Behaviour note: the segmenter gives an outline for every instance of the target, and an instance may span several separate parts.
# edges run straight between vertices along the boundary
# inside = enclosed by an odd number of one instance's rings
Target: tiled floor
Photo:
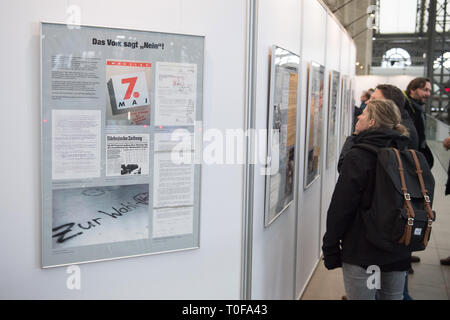
[[[446,266],[440,265],[440,259],[450,256],[450,194],[446,198],[444,194],[447,173],[437,160],[432,170],[436,181],[433,208],[436,211],[437,219],[433,225],[433,229],[430,242],[426,250],[421,252],[413,253],[421,258],[421,262],[417,263],[413,263],[414,274],[409,275],[409,292],[411,297],[416,300],[450,300],[450,266]],[[316,270],[302,296],[302,300],[340,300],[345,293],[341,268],[329,271],[324,266],[323,261],[320,261]]]

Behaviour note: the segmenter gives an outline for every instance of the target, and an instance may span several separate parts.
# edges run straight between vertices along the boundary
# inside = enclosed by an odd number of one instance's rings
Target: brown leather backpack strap
[[[421,189],[422,194],[424,198],[424,205],[428,215],[432,218],[434,219],[434,215],[432,211],[430,203],[430,199],[428,195],[428,190],[426,190],[422,174],[422,170],[416,153],[414,150],[410,149],[409,151],[412,155],[416,167],[416,171],[419,181]]]
[[[405,199],[404,206],[407,212],[407,217],[408,219],[407,224],[405,227],[405,231],[403,235],[399,241],[399,243],[404,243],[407,247],[410,243],[412,234],[412,227],[414,223],[414,219],[415,215],[411,203],[411,198],[408,192],[405,180],[404,174],[404,170],[400,155],[396,148],[392,148],[397,159],[398,163],[398,168],[400,176],[401,184],[401,188]]]
[[[432,225],[432,223],[435,217],[430,204],[430,199],[428,195],[428,190],[426,190],[422,174],[422,170],[416,153],[414,150],[410,149],[409,151],[412,155],[416,167],[416,171],[419,181],[421,189],[422,194],[424,198],[424,205],[425,209],[427,212],[428,222],[424,238],[424,245],[427,246],[428,242],[429,235],[431,231]]]

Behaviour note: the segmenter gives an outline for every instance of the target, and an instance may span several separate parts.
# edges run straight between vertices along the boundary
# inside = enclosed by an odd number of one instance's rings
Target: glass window
[[[433,68],[435,69],[439,69],[441,68],[441,64],[445,69],[450,69],[450,52],[445,52],[445,53],[434,61]]]
[[[385,68],[401,68],[409,66],[411,66],[411,58],[409,53],[405,50],[401,48],[394,48],[389,50],[383,55],[382,62],[381,66]]]

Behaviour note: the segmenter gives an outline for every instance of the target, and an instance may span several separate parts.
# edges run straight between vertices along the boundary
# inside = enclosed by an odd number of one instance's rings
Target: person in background
[[[359,108],[361,113],[363,113],[362,112],[366,106],[368,101],[371,97],[371,96],[367,91],[363,91],[363,92],[360,98],[361,103]],[[358,115],[359,117],[359,114]]]
[[[405,103],[405,98],[402,91],[397,87],[392,85],[386,84],[381,84],[376,87],[375,92],[371,95],[371,99],[390,99],[396,104],[399,109],[401,113],[402,120],[402,124],[408,129],[410,142],[408,144],[408,148],[418,150],[419,144],[418,135],[413,122],[407,111],[404,109]]]
[[[434,160],[432,153],[426,142],[425,131],[425,124],[426,120],[424,106],[431,94],[431,81],[427,78],[420,77],[414,79],[409,83],[405,92],[406,101],[405,106],[406,111],[407,111],[412,119],[418,135],[418,142],[419,144],[418,151],[422,152],[426,158],[431,169],[435,161]]]
[[[323,248],[325,267],[329,270],[342,267],[347,300],[374,300],[377,293],[377,299],[384,300],[402,300],[406,273],[410,266],[410,253],[401,254],[388,252],[378,248],[369,242],[365,236],[367,226],[363,223],[361,215],[365,210],[371,206],[375,183],[376,155],[358,148],[351,148],[345,157],[342,164],[342,169],[335,188],[327,214],[326,230],[323,240]],[[395,147],[399,149],[405,149],[408,143],[408,131],[401,123],[401,115],[397,106],[390,100],[379,100],[375,99],[369,101],[367,106],[359,117],[355,129],[354,143],[364,143],[373,145],[377,147]],[[377,292],[375,288],[371,289],[367,286],[368,274],[366,268],[372,265],[380,266],[380,273],[381,289]]]
[[[409,114],[412,119],[418,135],[418,148],[417,150],[424,154],[424,155],[431,169],[434,163],[434,157],[429,147],[426,142],[425,130],[426,126],[426,119],[424,107],[425,104],[430,97],[432,88],[430,79],[422,77],[419,77],[412,80],[408,85],[404,94],[406,98],[405,109]],[[420,262],[420,257],[412,255],[411,260],[413,262]],[[413,273],[413,269],[411,268],[408,273]]]
[[[367,104],[367,103],[371,96],[367,91],[363,91],[363,92],[360,98],[361,103],[359,107],[355,105],[354,107],[354,111],[352,127],[352,131],[354,131],[358,116],[362,114],[363,111]]]
[[[446,185],[445,194],[446,195],[450,194],[450,162],[449,160],[448,176]],[[443,147],[447,150],[449,150],[450,148],[450,136],[443,141]],[[450,256],[448,257],[440,260],[440,263],[443,265],[450,265]]]
[[[394,86],[386,84],[381,84],[377,86],[375,91],[373,92],[369,101],[373,99],[388,99],[392,100],[399,109],[401,113],[402,120],[402,124],[408,129],[409,133],[409,137],[408,148],[418,150],[418,136],[414,124],[406,110],[404,109],[405,99],[402,91],[398,88]],[[354,144],[353,141],[357,134],[353,134],[347,138],[342,149],[339,159],[338,164],[338,172],[340,172],[340,168],[342,165],[343,160],[346,154],[351,148]]]

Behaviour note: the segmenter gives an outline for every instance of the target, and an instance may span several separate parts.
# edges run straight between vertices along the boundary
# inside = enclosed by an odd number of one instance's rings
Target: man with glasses
[[[430,79],[422,77],[419,77],[412,80],[408,85],[405,94],[406,99],[405,104],[405,110],[409,113],[412,120],[417,131],[419,146],[418,151],[423,153],[431,169],[434,163],[435,162],[431,151],[426,142],[425,131],[425,122],[426,120],[424,106],[431,94],[432,87]],[[411,258],[411,262],[420,262],[420,257],[412,255]],[[408,273],[413,273],[412,267]],[[408,297],[407,289],[406,288],[405,292]]]

